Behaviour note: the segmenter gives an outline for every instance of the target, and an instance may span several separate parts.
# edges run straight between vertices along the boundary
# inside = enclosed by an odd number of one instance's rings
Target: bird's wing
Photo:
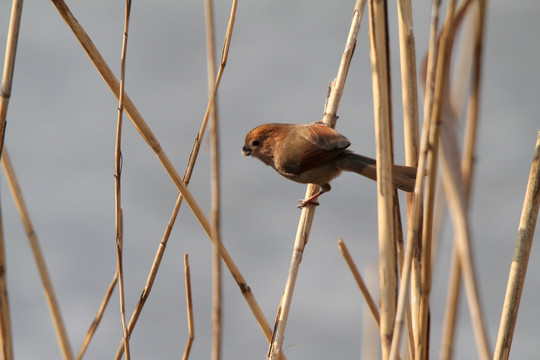
[[[310,151],[307,151],[303,154],[300,165],[301,173],[319,166],[339,155],[345,149],[350,146],[350,141],[343,135],[328,126],[321,123],[313,123],[315,124],[306,125],[306,131],[301,132],[302,136],[311,144]]]

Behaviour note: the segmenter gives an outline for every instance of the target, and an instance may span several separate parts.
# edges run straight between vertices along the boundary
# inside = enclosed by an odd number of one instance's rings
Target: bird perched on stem
[[[309,124],[288,124],[272,123],[259,126],[250,131],[246,136],[242,152],[244,156],[254,156],[267,165],[273,167],[278,173],[291,180],[301,183],[312,183],[320,186],[321,190],[314,195],[304,200],[300,200],[299,209],[309,204],[318,205],[316,199],[322,194],[331,190],[330,181],[339,176],[342,171],[354,172],[377,181],[376,160],[356,154],[347,149],[352,143],[343,135],[321,122]],[[416,174],[416,168],[407,166],[393,165],[393,185],[397,188],[409,192],[414,190]]]

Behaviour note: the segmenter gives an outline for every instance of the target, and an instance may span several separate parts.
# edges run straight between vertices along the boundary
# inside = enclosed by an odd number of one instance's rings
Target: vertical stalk
[[[369,0],[370,30],[370,56],[371,60],[374,103],[376,150],[377,168],[378,222],[379,241],[380,305],[380,329],[382,356],[385,360],[389,358],[396,310],[397,292],[397,273],[394,216],[394,191],[392,177],[392,130],[391,107],[391,91],[389,67],[389,46],[388,39],[387,6],[386,1],[380,0]]]

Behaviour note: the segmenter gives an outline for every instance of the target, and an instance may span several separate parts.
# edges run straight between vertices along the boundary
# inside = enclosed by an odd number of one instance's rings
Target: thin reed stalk
[[[220,173],[219,140],[217,109],[217,99],[214,99],[210,114],[211,167],[211,213],[210,218],[212,226],[212,235],[214,243],[221,243],[220,218]],[[212,316],[212,326],[213,330],[212,343],[212,360],[218,360],[221,358],[222,338],[222,282],[221,259],[219,253],[218,246],[214,246],[212,255],[213,281]],[[212,0],[204,0],[205,10],[206,32],[208,86],[209,98],[212,96],[215,79],[216,78],[214,27]]]
[[[308,240],[315,212],[315,205],[303,207],[295,239],[289,272],[283,296],[278,309],[272,338],[267,355],[267,359],[274,360],[284,356],[282,352],[283,341],[294,289],[299,268],[305,246]],[[365,0],[356,0],[350,29],[336,79],[331,83],[328,95],[326,100],[323,118],[323,122],[329,126],[334,127],[337,119],[337,111],[345,83],[351,59],[353,54],[365,4]],[[306,190],[306,198],[308,198],[316,193],[318,186],[309,183]]]
[[[13,0],[7,40],[3,74],[0,92],[0,156],[1,158],[4,142],[7,113],[11,92],[20,25],[22,12],[23,0]],[[7,285],[6,272],[7,268],[4,241],[3,223],[0,210],[0,266],[3,270],[0,274],[0,331],[1,351],[3,358],[9,360],[13,359],[13,344]]]
[[[376,305],[368,289],[349,252],[342,238],[338,238],[338,245],[339,249],[343,256],[351,272],[365,299],[369,309],[378,327],[380,328],[380,316]]]
[[[416,180],[411,209],[409,213],[409,223],[405,255],[404,264],[400,281],[397,309],[391,348],[389,358],[394,360],[399,358],[399,352],[402,328],[405,320],[404,316],[409,283],[411,276],[413,256],[417,256],[414,251],[419,245],[422,233],[422,229],[424,186],[424,170],[426,166],[429,147],[429,136],[431,129],[431,123],[429,120],[429,110],[432,100],[434,84],[433,83],[436,66],[437,36],[440,2],[439,0],[433,0],[431,15],[426,84],[426,98],[424,104],[424,118],[420,141],[420,147]],[[419,343],[415,342],[415,358],[423,359],[418,356]],[[414,328],[415,340],[418,341],[418,327]]]
[[[481,80],[481,72],[485,22],[486,0],[480,0],[475,32],[474,37],[474,43],[472,67],[472,89],[469,96],[468,103],[468,111],[465,126],[464,144],[462,157],[461,168],[465,189],[465,204],[468,208],[470,201],[470,196],[472,188],[478,118]],[[459,262],[459,257],[455,244],[454,246],[451,261],[447,295],[447,303],[444,316],[442,333],[440,354],[441,360],[447,360],[451,359],[457,318],[457,309],[459,300],[461,277],[461,268]],[[468,0],[465,4],[461,4],[459,12],[465,12],[468,5],[474,3]],[[457,30],[457,26],[454,26],[453,35]]]
[[[411,3],[411,0],[398,0],[397,4],[398,14],[399,45],[400,53],[401,80],[405,153],[405,164],[414,167],[418,167],[419,137],[418,92],[417,88],[416,59],[416,52]],[[414,353],[415,343],[414,338],[413,319],[410,304],[406,304],[405,307],[410,358],[414,360]],[[410,213],[413,203],[413,194],[407,192],[406,196],[407,202],[407,209]],[[412,227],[412,218],[409,212],[407,229]],[[419,267],[413,267],[412,269],[416,274]],[[420,296],[416,294],[412,297],[417,300]],[[403,259],[401,259],[401,269],[403,266]],[[409,303],[409,297],[407,297],[407,303]],[[418,287],[413,287],[413,289],[418,289]]]
[[[84,339],[78,354],[76,358],[78,360],[82,359],[90,342],[94,335],[101,320],[107,305],[109,301],[116,286],[118,279],[118,272],[115,270],[115,274],[106,292],[97,314],[88,330],[86,335]]]
[[[124,92],[125,84],[126,58],[129,24],[131,8],[131,0],[126,0],[123,39],[121,55],[121,63],[120,82],[118,100],[118,110],[115,150],[115,228],[116,234],[115,238],[117,254],[117,267],[120,303],[120,310],[123,338],[124,349],[126,356],[126,360],[131,359],[129,344],[129,334],[126,323],[125,308],[124,277],[123,272],[123,210],[121,204],[121,178],[122,164],[121,141],[125,90]]]
[[[41,250],[36,232],[33,227],[27,207],[23,197],[22,192],[15,174],[13,166],[6,147],[2,154],[2,165],[21,219],[30,244],[42,283],[49,308],[55,328],[63,358],[67,360],[73,359],[73,353],[69,341],[58,303],[46,265],[45,259]]]
[[[501,318],[495,351],[494,360],[499,360],[508,359],[512,343],[515,326],[519,309],[520,301],[525,279],[527,267],[539,211],[540,201],[540,131],[538,131],[536,144],[524,201],[514,253],[510,270],[506,293]]]
[[[194,318],[192,297],[190,269],[188,256],[187,252],[184,256],[185,283],[186,295],[186,303],[188,322],[188,330],[189,334],[183,355],[182,360],[188,360],[195,334],[194,325]]]
[[[384,360],[389,359],[396,310],[397,286],[397,264],[394,209],[394,190],[392,178],[392,121],[391,98],[391,83],[389,69],[389,51],[386,1],[369,0],[370,36],[370,56],[371,60],[374,108],[376,149],[377,171],[377,189],[379,248],[379,268],[380,278],[379,282],[380,296],[380,319],[381,353]]]

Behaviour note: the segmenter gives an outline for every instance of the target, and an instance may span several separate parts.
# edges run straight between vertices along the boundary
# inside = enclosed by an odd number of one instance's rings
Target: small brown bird
[[[354,172],[376,181],[377,177],[375,160],[354,153],[347,149],[351,143],[346,137],[321,122],[309,124],[286,124],[274,123],[261,125],[250,131],[246,136],[242,152],[244,156],[254,156],[267,165],[273,167],[278,173],[291,180],[301,183],[312,183],[320,186],[321,190],[313,196],[304,200],[300,200],[299,208],[310,204],[319,205],[315,200],[322,194],[331,190],[330,181],[340,175],[342,171]],[[409,192],[414,190],[416,172],[416,168],[407,166],[393,165],[393,183],[396,188]]]

